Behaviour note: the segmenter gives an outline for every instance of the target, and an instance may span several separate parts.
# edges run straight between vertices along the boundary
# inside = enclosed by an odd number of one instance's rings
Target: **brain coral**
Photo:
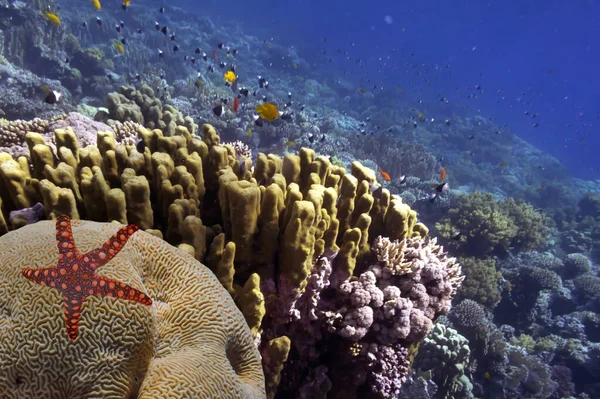
[[[0,383],[0,397],[5,398],[92,398],[122,398],[126,397],[149,398],[183,397],[260,398],[265,396],[263,375],[258,353],[254,346],[251,333],[231,298],[211,272],[189,255],[169,245],[163,240],[141,231],[134,234],[119,253],[105,266],[97,269],[98,275],[126,283],[150,296],[153,301],[152,307],[113,298],[90,296],[82,306],[79,335],[75,341],[69,340],[65,332],[62,301],[58,290],[32,283],[21,275],[22,268],[42,268],[55,265],[58,259],[54,221],[41,221],[0,237]],[[98,247],[120,228],[120,224],[72,221],[73,235],[80,254]]]

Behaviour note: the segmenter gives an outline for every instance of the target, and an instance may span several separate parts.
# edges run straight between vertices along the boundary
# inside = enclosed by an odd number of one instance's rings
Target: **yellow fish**
[[[123,6],[128,7],[130,6],[131,0],[123,0]]]
[[[223,75],[225,80],[227,83],[231,83],[235,81],[236,80],[236,76],[234,72],[232,71],[228,71]]]
[[[124,53],[124,46],[119,42],[115,42],[115,47],[119,53]]]
[[[298,66],[294,61],[292,64],[292,66],[295,70]]]
[[[279,112],[277,106],[271,103],[263,103],[265,104],[261,104],[257,105],[255,112],[263,119],[271,121],[277,119],[279,116]]]
[[[53,24],[56,25],[61,25],[61,22],[58,16],[55,14],[49,11],[44,11],[44,14],[47,20]]]
[[[290,146],[294,145],[294,141],[290,140],[288,140],[285,144],[286,147],[290,147]]]
[[[402,88],[398,87],[397,90],[398,93],[403,93],[404,91]]]
[[[101,11],[101,4],[99,0],[91,0],[91,2],[95,9],[99,11],[100,9]]]
[[[247,130],[248,138],[252,138],[253,133],[252,132],[251,128],[249,126]]]

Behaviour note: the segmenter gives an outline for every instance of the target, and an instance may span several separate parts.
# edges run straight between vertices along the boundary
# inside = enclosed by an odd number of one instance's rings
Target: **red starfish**
[[[63,293],[65,309],[64,313],[69,339],[75,340],[78,333],[81,307],[89,295],[112,297],[126,299],[148,305],[152,304],[151,298],[134,288],[118,281],[96,275],[96,269],[106,264],[120,251],[127,241],[139,228],[133,224],[122,228],[99,248],[93,250],[85,254],[79,254],[75,245],[69,215],[59,215],[56,221],[56,236],[59,253],[57,266],[47,268],[33,269],[26,268],[22,270],[22,276],[40,285],[54,287]]]

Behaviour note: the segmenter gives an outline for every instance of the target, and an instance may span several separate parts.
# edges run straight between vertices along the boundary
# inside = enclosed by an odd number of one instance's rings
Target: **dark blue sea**
[[[262,37],[273,38],[302,49],[301,55],[323,63],[333,56],[337,69],[330,69],[331,74],[345,77],[346,70],[358,87],[368,78],[393,92],[398,86],[404,90],[404,95],[386,99],[377,106],[392,108],[399,104],[421,100],[423,109],[439,109],[442,96],[450,101],[444,108],[450,112],[475,113],[495,120],[497,124],[510,126],[514,133],[560,160],[574,176],[586,179],[598,179],[600,174],[596,153],[600,112],[596,96],[600,89],[596,74],[600,63],[597,39],[600,27],[600,5],[594,1],[544,1],[540,0],[514,1],[420,1],[416,2],[370,1],[299,1],[265,1],[260,6],[244,2],[203,2],[197,11],[215,15],[245,27],[247,31]],[[176,2],[195,10],[194,2]],[[338,49],[349,52],[351,59],[339,55]],[[360,58],[362,62],[359,69],[355,60]],[[477,94],[477,98],[468,98],[469,94]],[[472,90],[479,84],[481,91]]]

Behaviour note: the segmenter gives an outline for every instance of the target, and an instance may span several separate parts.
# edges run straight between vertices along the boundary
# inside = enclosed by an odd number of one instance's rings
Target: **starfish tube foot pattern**
[[[139,228],[133,224],[122,228],[105,242],[102,246],[85,254],[79,254],[75,245],[69,216],[63,214],[57,217],[56,224],[56,239],[59,252],[57,265],[53,267],[34,269],[26,268],[22,270],[22,275],[27,279],[35,283],[57,289],[63,294],[64,304],[64,315],[66,323],[68,337],[73,341],[77,338],[82,305],[90,295],[112,297],[138,302],[150,306],[152,302],[151,298],[140,291],[124,283],[108,278],[96,275],[96,269],[106,264],[126,245],[127,241]]]

